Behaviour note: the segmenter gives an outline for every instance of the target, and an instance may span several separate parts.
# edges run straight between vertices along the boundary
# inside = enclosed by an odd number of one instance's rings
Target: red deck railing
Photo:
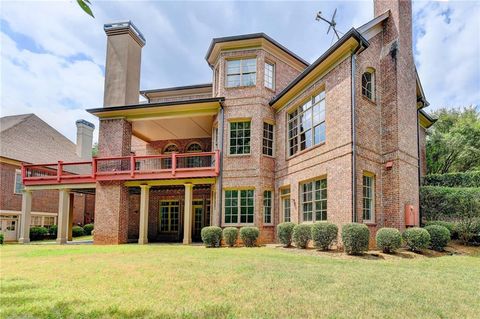
[[[91,161],[75,162],[62,162],[43,164],[22,164],[22,176],[23,184],[27,186],[38,185],[93,183],[97,181],[122,180],[164,179],[181,178],[189,178],[212,177],[218,176],[219,172],[219,151],[213,152],[191,153],[173,153],[169,155],[151,155],[108,157],[95,157]]]

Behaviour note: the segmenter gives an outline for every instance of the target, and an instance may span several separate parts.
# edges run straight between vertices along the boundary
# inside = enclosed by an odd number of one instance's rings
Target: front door
[[[181,239],[179,230],[180,230],[179,220],[180,204],[178,200],[171,200],[169,201],[161,201],[160,204],[159,229],[159,239],[162,241],[178,241]]]
[[[17,239],[18,218],[17,217],[7,216],[3,216],[0,220],[0,232],[4,234],[4,241],[16,241]]]
[[[192,233],[192,241],[201,241],[201,230],[203,226],[203,201],[201,200],[194,200],[192,204],[193,204],[193,219],[194,217],[192,228],[193,226]]]

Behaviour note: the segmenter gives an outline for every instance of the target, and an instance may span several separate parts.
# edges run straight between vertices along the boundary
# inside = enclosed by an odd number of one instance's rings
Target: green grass
[[[207,249],[197,246],[165,245],[132,245],[110,246],[76,245],[70,246],[44,245],[4,245],[1,249],[1,284],[0,317],[69,318],[136,318],[141,317],[164,318],[323,318],[477,318],[480,311],[480,256],[449,256],[436,258],[369,260],[360,258],[346,259],[308,254],[277,248],[237,248]]]

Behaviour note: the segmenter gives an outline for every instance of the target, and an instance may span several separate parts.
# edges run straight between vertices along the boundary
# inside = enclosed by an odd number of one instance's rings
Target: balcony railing
[[[37,185],[73,184],[84,183],[93,183],[97,181],[124,180],[162,179],[212,177],[218,176],[219,172],[219,151],[213,152],[191,153],[174,153],[167,155],[151,155],[108,157],[99,157],[94,158],[90,161],[78,162],[64,162],[60,161],[56,163],[42,164],[22,164],[22,179],[25,186]]]

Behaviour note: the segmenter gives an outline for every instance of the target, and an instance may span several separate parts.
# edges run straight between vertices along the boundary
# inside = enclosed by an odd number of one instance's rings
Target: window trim
[[[263,192],[263,224],[265,225],[269,225],[269,226],[274,224],[274,198],[275,194],[273,189],[269,188],[265,188]],[[265,207],[266,209],[265,202],[265,194],[266,192],[270,192],[270,222],[266,222],[265,219]]]
[[[265,60],[264,63],[264,87],[270,90],[274,91],[276,86],[276,65],[275,63],[268,60]],[[266,78],[267,76],[266,70],[266,66],[267,64],[271,66],[272,66],[272,87],[267,86]]]
[[[251,156],[252,152],[252,143],[251,145],[252,139],[252,129],[253,127],[251,118],[235,118],[233,119],[229,119],[228,122],[228,129],[227,150],[227,156],[232,157],[234,157]],[[231,139],[231,124],[234,123],[238,123],[241,122],[250,122],[250,148],[249,153],[236,154],[232,154],[230,153]]]
[[[275,126],[274,121],[266,119],[264,119],[262,125],[262,155],[268,157],[274,158],[275,156],[275,140],[276,136],[275,131]],[[263,148],[263,143],[265,139],[264,135],[265,127],[264,129],[265,124],[268,124],[272,126],[272,155],[266,154],[264,153]]]
[[[223,212],[222,215],[222,226],[251,226],[255,225],[256,211],[256,191],[255,187],[229,187],[223,189],[222,207],[221,211]],[[253,222],[251,223],[242,223],[240,222],[241,218],[241,200],[240,191],[251,190],[253,191]],[[226,199],[226,191],[238,191],[238,206],[237,204],[238,210],[238,214],[237,223],[227,223],[225,222],[226,210],[225,211],[226,205],[225,207]]]
[[[15,171],[14,178],[14,182],[13,193],[17,195],[21,195],[23,193],[24,185],[20,182],[21,187],[20,188],[20,192],[17,192],[17,176],[20,176],[20,180],[21,178],[21,170],[17,169]]]
[[[374,224],[376,220],[376,212],[375,207],[376,201],[375,202],[376,191],[375,193],[376,181],[375,174],[372,173],[367,171],[364,171],[362,175],[362,222],[368,224]],[[363,207],[365,197],[364,196],[364,183],[363,178],[366,177],[371,178],[372,183],[371,188],[372,192],[371,197],[371,206],[370,219],[364,219],[364,205]]]
[[[326,175],[322,175],[324,176],[317,177],[299,182],[298,187],[298,195],[299,199],[298,201],[299,205],[298,206],[299,216],[302,223],[314,223],[318,221],[328,221],[329,214],[328,213],[328,180]],[[316,181],[320,181],[325,179],[326,183],[326,194],[327,196],[325,200],[327,204],[327,208],[325,212],[326,214],[326,220],[316,220],[315,199],[315,193],[316,189],[312,186],[312,220],[307,222],[304,218],[303,203],[304,205],[303,198],[303,185],[305,184],[312,183],[314,187]]]
[[[247,88],[257,87],[258,75],[258,60],[256,54],[255,56],[235,57],[229,58],[225,60],[225,81],[224,85],[226,89]],[[238,74],[240,78],[240,81],[238,86],[229,86],[228,83],[228,62],[232,61],[236,61],[251,60],[251,59],[255,60],[255,79],[254,84],[250,85],[243,85],[242,82],[242,62],[240,62],[240,73]],[[253,72],[251,73],[244,73],[247,74],[252,74]]]

